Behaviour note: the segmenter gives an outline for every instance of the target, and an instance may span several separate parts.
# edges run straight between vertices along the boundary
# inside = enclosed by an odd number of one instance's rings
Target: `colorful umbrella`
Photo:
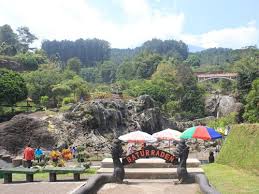
[[[127,134],[123,135],[119,137],[119,140],[121,140],[125,142],[132,143],[145,143],[147,142],[152,143],[157,141],[157,139],[153,137],[153,136],[147,133],[140,131],[133,131],[135,132],[131,132]]]
[[[222,138],[222,135],[217,132],[212,128],[211,128],[204,126],[194,126],[196,127],[192,127],[185,130],[180,137],[180,138],[185,139],[194,138],[206,140],[212,140],[220,138]]]
[[[168,129],[163,130],[153,134],[151,135],[159,140],[170,140],[168,141],[175,140],[179,140],[182,133],[178,131],[171,129],[168,128]]]

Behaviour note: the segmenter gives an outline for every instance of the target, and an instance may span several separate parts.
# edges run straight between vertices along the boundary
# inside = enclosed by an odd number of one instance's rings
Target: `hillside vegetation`
[[[223,146],[217,158],[216,162],[222,164],[229,165],[238,168],[247,169],[252,171],[259,175],[259,124],[242,124],[240,125],[234,125],[233,124],[232,129]]]
[[[244,193],[259,194],[259,150],[259,124],[240,124],[238,125],[232,125],[230,134],[228,136],[217,158],[216,159],[216,163],[202,166],[210,182],[219,192],[223,194],[234,193]]]

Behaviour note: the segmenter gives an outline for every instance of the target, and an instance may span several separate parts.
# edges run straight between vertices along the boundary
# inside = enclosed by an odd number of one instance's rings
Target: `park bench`
[[[0,172],[3,173],[4,181],[4,183],[11,183],[12,181],[12,175],[13,173],[18,174],[26,174],[26,182],[33,182],[33,175],[39,171],[39,169],[29,168],[24,168],[18,167],[20,168],[10,168],[0,169]]]
[[[77,167],[78,168],[58,167],[45,167],[43,170],[43,172],[48,172],[49,174],[49,181],[52,182],[56,182],[57,178],[56,178],[58,173],[59,174],[73,173],[74,179],[76,181],[80,181],[80,174],[82,174],[85,170],[85,168]]]

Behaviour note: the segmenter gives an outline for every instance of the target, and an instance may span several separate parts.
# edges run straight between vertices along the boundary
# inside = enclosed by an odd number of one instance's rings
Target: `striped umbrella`
[[[175,140],[179,140],[182,133],[178,131],[168,128],[168,129],[163,130],[155,133],[151,135],[154,137],[158,139],[159,140],[170,140],[168,141]]]
[[[132,143],[144,143],[149,142],[147,143],[152,143],[157,141],[158,140],[151,135],[147,133],[140,131],[133,131],[135,132],[131,132],[127,134],[123,135],[119,137],[119,140],[121,140],[125,142]]]
[[[188,139],[193,138],[207,140],[212,140],[220,138],[222,138],[222,135],[217,132],[212,128],[210,128],[206,126],[195,126],[190,128],[189,128],[184,131],[180,137],[180,138],[184,139]]]

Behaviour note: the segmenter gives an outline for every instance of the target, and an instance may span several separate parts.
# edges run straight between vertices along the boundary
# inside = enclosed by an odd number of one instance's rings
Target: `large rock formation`
[[[55,143],[55,139],[53,135],[48,131],[48,123],[40,119],[32,117],[28,115],[21,114],[12,118],[10,121],[6,122],[0,124],[0,146],[1,148],[6,150],[13,154],[16,154],[20,152],[22,148],[23,148],[29,143],[33,146],[35,147],[39,145],[40,145],[45,148],[50,148],[51,146],[52,148]]]
[[[232,112],[234,112],[239,113],[242,109],[244,104],[237,102],[235,98],[231,96],[216,94],[214,94],[209,96],[205,99],[205,109],[208,115],[219,117],[225,116]]]
[[[49,148],[56,144],[61,145],[65,143],[72,145],[80,145],[84,144],[87,148],[88,152],[93,153],[96,151],[106,153],[110,153],[110,144],[114,137],[136,130],[141,130],[151,134],[166,128],[170,128],[182,130],[193,125],[191,122],[185,123],[178,123],[166,118],[166,116],[162,114],[159,108],[155,106],[154,100],[147,95],[143,95],[136,99],[126,102],[121,99],[100,99],[89,101],[81,102],[72,106],[70,110],[64,113],[56,113],[52,115],[47,115],[47,113],[40,112],[27,115],[18,115],[9,121],[0,124],[0,146],[12,153],[19,151],[29,142],[34,146],[40,145],[45,148]]]

